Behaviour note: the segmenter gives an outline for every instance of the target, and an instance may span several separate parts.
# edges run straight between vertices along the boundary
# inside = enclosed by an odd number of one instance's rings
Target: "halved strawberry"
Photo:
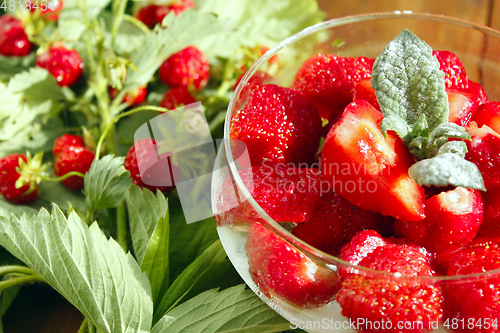
[[[498,133],[500,133],[500,102],[489,102],[479,106],[472,120],[476,122],[479,128],[485,125],[489,127]]]
[[[303,63],[297,72],[293,83],[292,88],[302,91],[314,104],[323,119],[328,119],[331,114],[335,112],[341,112],[346,105],[353,101],[352,90],[356,82],[365,79],[371,78],[371,76],[374,59],[363,57],[352,58],[333,55],[316,54]]]
[[[368,102],[378,110],[380,110],[380,106],[377,99],[376,94],[375,95],[376,90],[372,88],[371,79],[364,79],[355,83],[352,92],[353,96],[353,100],[364,100]]]
[[[478,104],[481,105],[489,102],[489,99],[485,90],[479,83],[469,80],[469,87],[467,91],[472,93],[477,96]]]
[[[485,202],[484,216],[483,221],[478,232],[479,235],[490,237],[500,237],[500,188],[495,188],[497,189],[490,190],[483,193],[483,197]]]
[[[399,220],[395,222],[394,229],[396,236],[401,236],[424,247],[430,251],[438,253],[456,250],[462,246],[470,242],[476,235],[483,219],[484,206],[484,202],[479,191],[472,190],[460,187],[458,187],[453,190],[441,193],[432,197],[425,202],[425,212],[426,218],[420,221],[415,221],[407,222]]]
[[[440,70],[445,73],[444,79],[446,88],[464,90],[468,89],[469,83],[468,77],[466,73],[465,68],[461,60],[454,53],[447,51],[433,51],[433,55],[436,56],[440,64]]]
[[[351,204],[359,206],[364,209],[378,212],[408,221],[417,221],[424,218],[424,205],[425,195],[424,190],[413,181],[408,174],[408,169],[415,161],[400,138],[390,131],[385,139],[378,125],[384,116],[367,102],[360,100],[351,103],[344,111],[342,118],[330,131],[324,143],[321,160],[322,171],[326,181],[330,183],[332,190],[348,200]]]
[[[464,127],[468,125],[475,113],[479,106],[479,102],[477,94],[471,92],[447,89],[449,108],[449,122],[451,122]]]
[[[477,165],[484,179],[485,187],[489,190],[500,187],[500,170],[498,166],[500,165],[500,135],[487,126],[482,126],[481,128],[473,129],[469,129],[472,140],[467,142],[468,153],[467,153],[465,158]]]
[[[250,228],[246,245],[246,249],[248,256],[249,270],[253,280],[261,291],[268,296],[280,298],[298,306],[306,308],[314,308],[325,304],[334,299],[338,286],[338,277],[337,273],[328,269],[324,266],[317,264],[289,243],[261,224],[253,223]]]

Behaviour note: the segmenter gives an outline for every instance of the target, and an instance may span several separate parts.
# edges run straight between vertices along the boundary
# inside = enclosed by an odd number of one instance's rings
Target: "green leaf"
[[[158,306],[155,310],[153,322],[157,322],[162,316],[173,308],[183,300],[183,298],[191,289],[203,276],[210,268],[226,259],[226,254],[219,239],[211,246],[199,257],[184,270],[175,280],[164,295],[161,295],[161,299]]]
[[[427,153],[426,149],[428,142],[429,139],[426,137],[418,136],[413,139],[408,146],[409,150],[413,155],[417,156],[418,159],[424,159],[427,157]]]
[[[85,31],[86,27],[84,23],[84,18],[82,10],[78,6],[78,2],[80,2],[84,5],[84,9],[86,17],[90,21],[98,17],[101,12],[112,0],[65,0],[63,9],[59,16],[58,22],[59,28],[60,26],[59,32],[62,38],[67,41],[78,41]]]
[[[53,182],[44,182],[40,185],[39,200],[45,201],[43,207],[49,208],[48,206],[54,203],[58,205],[62,210],[68,210],[71,205],[81,211],[85,211],[86,209],[85,196],[79,191],[72,190],[68,188],[61,183]]]
[[[114,157],[110,154],[98,160],[94,160],[89,171],[85,176],[84,181],[84,193],[86,197],[86,203],[88,211],[92,212],[98,209],[111,208],[118,206],[125,198],[131,184],[131,180],[129,172],[123,167],[124,157]]]
[[[279,332],[290,328],[290,323],[281,317],[260,300],[251,290],[245,290],[245,285],[241,285],[219,292],[215,289],[207,291],[188,301],[166,314],[152,329],[151,333],[182,332],[243,332],[248,333]]]
[[[19,219],[13,217],[9,220],[0,216],[0,244],[40,275],[56,290],[78,309],[95,325],[102,331],[110,333],[127,332],[150,332],[153,307],[150,286],[146,275],[142,273],[139,266],[131,254],[125,254],[119,244],[112,239],[107,239],[95,222],[89,227],[74,213],[67,219],[58,207],[54,206],[51,215],[43,208],[35,218],[24,216]]]
[[[24,57],[10,57],[0,56],[0,76],[3,78],[10,78],[15,75],[26,70],[31,67],[35,65],[36,58],[36,54],[37,53],[33,52],[28,55]]]
[[[29,104],[34,104],[46,101],[52,101],[54,105],[49,108],[57,107],[61,107],[58,102],[60,100],[64,100],[65,98],[61,88],[58,84],[56,80],[45,68],[35,67],[29,69],[29,70],[18,74],[11,78],[8,85],[8,89],[14,93],[19,93],[23,95],[23,100]]]
[[[7,218],[9,218],[13,214],[16,216],[20,217],[21,215],[26,214],[30,216],[36,215],[38,211],[32,207],[25,205],[16,205],[6,201],[2,196],[0,199],[0,216]]]
[[[430,140],[432,141],[439,137],[452,138],[457,138],[465,140],[471,140],[471,137],[464,127],[458,125],[453,123],[442,123],[430,133]]]
[[[429,129],[425,114],[422,114],[421,116],[415,124],[412,129],[411,133],[412,137],[420,137],[418,136],[424,137],[428,137],[429,135]]]
[[[444,81],[444,73],[439,70],[440,65],[436,57],[432,55],[432,48],[409,31],[405,29],[393,40],[387,46],[381,54],[375,61],[373,68],[372,81],[381,110],[385,117],[391,116],[401,118],[411,129],[417,122],[424,113],[430,132],[441,124],[448,122],[449,106]],[[395,128],[396,132],[403,138],[402,133]]]
[[[4,316],[11,305],[17,296],[21,288],[20,284],[15,286],[11,287],[4,290],[0,292],[0,321],[3,316]]]
[[[475,164],[463,159],[457,154],[447,152],[428,159],[422,160],[411,166],[409,170],[409,174],[414,181],[420,185],[424,185],[445,186],[449,185],[458,186],[485,191],[484,181],[480,172]]]
[[[466,143],[461,141],[450,141],[441,146],[438,151],[438,155],[444,154],[447,153],[453,153],[461,157],[461,158],[465,158],[465,156],[468,150],[467,147]]]
[[[405,141],[409,139],[409,129],[407,125],[404,120],[395,115],[390,115],[388,116],[383,118],[381,122],[380,126],[382,133],[386,134],[388,130],[392,130],[394,131]]]

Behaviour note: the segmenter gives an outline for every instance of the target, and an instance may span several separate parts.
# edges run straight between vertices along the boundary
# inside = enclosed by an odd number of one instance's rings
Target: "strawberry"
[[[83,138],[72,135],[64,135],[57,139],[54,144],[53,151],[55,155],[54,166],[54,172],[56,176],[62,176],[70,172],[78,172],[84,174],[88,172],[95,157],[95,153],[83,145]],[[84,178],[77,176],[72,176],[62,181],[62,183],[68,188],[76,190],[82,189],[84,185]]]
[[[185,87],[178,87],[169,90],[165,95],[159,105],[160,106],[170,110],[172,110],[182,106],[191,104],[196,102],[196,100],[189,92]]]
[[[479,191],[458,187],[453,190],[441,193],[426,200],[425,205],[425,214],[426,218],[420,221],[415,221],[407,222],[399,220],[395,222],[394,228],[396,236],[400,235],[413,242],[425,247],[427,250],[438,253],[446,252],[455,250],[470,242],[476,235],[483,219],[484,206],[484,202]]]
[[[371,78],[371,76],[374,59],[363,57],[352,58],[333,55],[327,55],[319,54],[313,56],[303,63],[297,72],[293,83],[292,88],[302,91],[314,104],[323,119],[328,119],[331,114],[335,112],[341,112],[346,105],[353,101],[352,90],[357,81]]]
[[[44,19],[48,21],[55,21],[59,18],[59,14],[62,10],[64,5],[63,0],[53,0],[49,2],[49,3],[52,8],[49,8],[48,4],[45,8],[42,4],[38,5],[38,2],[35,3],[39,6],[37,7],[33,6],[33,1],[30,9],[30,12],[41,12],[41,15],[42,13]]]
[[[382,114],[366,101],[359,100],[353,102],[346,107],[340,121],[335,124],[325,139],[321,159],[321,168],[326,180],[330,185],[332,190],[346,199],[352,204],[362,208],[409,221],[417,221],[424,218],[424,207],[425,191],[413,181],[408,174],[408,169],[415,161],[400,138],[392,132],[388,132],[385,138],[380,129],[379,124],[383,118]]]
[[[479,235],[486,236],[500,237],[500,188],[495,188],[497,189],[490,190],[483,193],[483,197],[485,202],[484,216],[483,221],[478,232]]]
[[[378,110],[380,110],[380,106],[377,99],[375,92],[377,92],[372,87],[370,79],[364,79],[355,83],[352,92],[353,96],[353,100],[364,100],[368,102]]]
[[[231,121],[231,139],[241,140],[247,145],[252,165],[256,165],[265,160],[276,162],[296,164],[311,163],[319,146],[322,122],[313,104],[300,92],[270,84],[257,87],[252,93],[249,101],[245,108],[233,117]]]
[[[500,102],[489,102],[479,106],[476,113],[472,119],[474,121],[477,123],[478,127],[481,127],[485,125],[489,127],[495,131],[500,134]]]
[[[343,273],[345,278],[336,298],[342,308],[342,314],[359,323],[363,322],[391,322],[392,325],[368,327],[366,324],[359,327],[372,332],[425,332],[431,328],[431,323],[441,319],[443,312],[442,304],[443,300],[441,288],[430,283],[423,285],[403,277],[378,277],[371,274],[365,274]],[[422,247],[400,240],[384,239],[374,231],[369,230],[358,233],[341,251],[341,259],[372,269],[385,272],[395,273],[405,276],[437,276],[429,262],[429,256]],[[398,327],[398,323],[413,322],[422,322],[422,328],[415,327],[411,328]]]
[[[125,95],[122,102],[124,103],[128,103],[130,107],[138,105],[145,101],[145,100],[147,96],[147,89],[144,85],[133,90]],[[110,96],[113,100],[119,94],[118,90],[114,88],[110,88]]]
[[[467,90],[469,85],[468,77],[466,73],[465,68],[461,60],[456,55],[451,52],[447,51],[433,51],[433,55],[435,55],[440,65],[440,70],[445,73],[444,82],[445,80],[445,86],[448,90],[448,88],[460,90]]]
[[[334,299],[337,288],[338,274],[313,261],[285,240],[258,222],[251,225],[246,244],[250,275],[260,291],[270,297],[275,297],[283,299],[297,306],[305,308],[314,308],[325,304]]]
[[[4,56],[25,56],[31,51],[32,45],[27,36],[20,20],[10,15],[7,14],[0,16],[0,54]]]
[[[36,62],[36,66],[44,68],[54,76],[60,86],[67,86],[72,87],[79,81],[82,75],[84,65],[77,51],[65,48],[64,46],[52,46],[48,51],[38,56]]]
[[[178,179],[179,171],[179,167],[172,163],[171,157],[172,153],[168,152],[164,153],[160,156],[157,156],[156,147],[156,141],[151,139],[143,139],[136,142],[129,150],[126,156],[124,164],[125,169],[129,171],[132,179],[133,183],[141,187],[147,188],[155,193],[158,190],[162,192],[167,192],[175,189],[174,179]]]
[[[488,333],[499,332],[500,318],[500,280],[498,273],[486,274],[484,272],[492,271],[500,269],[500,247],[497,243],[481,247],[481,246],[461,250],[450,263],[447,273],[448,276],[468,275],[479,273],[483,273],[481,277],[476,278],[455,283],[451,281],[445,285],[444,290],[446,301],[446,316],[450,319],[450,323],[457,319],[460,324],[453,330],[456,332],[486,332]],[[489,328],[485,325],[489,321]],[[460,321],[465,324],[463,326]]]
[[[171,5],[167,6],[157,6],[155,14],[156,22],[161,24],[162,20],[171,12],[175,12],[173,13],[177,16],[182,12],[188,9],[196,7],[193,1],[194,0],[174,0]]]
[[[22,176],[17,170],[20,166],[20,159],[26,163],[28,162],[26,155],[17,154],[13,154],[0,159],[0,194],[7,200],[15,204],[28,204],[36,200],[38,196],[38,190],[36,184],[25,184],[19,188],[16,188],[16,182]]]
[[[148,27],[151,29],[158,23],[156,16],[156,13],[158,9],[158,6],[154,5],[150,4],[152,5],[147,5],[139,9],[139,10],[134,16]]]
[[[472,93],[477,96],[476,97],[478,101],[478,104],[481,105],[489,102],[489,99],[486,92],[482,86],[478,83],[469,80],[469,87],[467,91]]]
[[[193,46],[190,46],[169,57],[161,66],[159,70],[160,79],[167,85],[173,88],[176,87],[183,87],[187,88],[191,87],[198,90],[206,86],[209,79],[209,67],[208,58],[203,53]]]
[[[451,122],[461,126],[466,127],[469,123],[476,112],[478,108],[479,104],[478,96],[472,92],[455,90],[447,89],[446,91],[448,96],[449,110],[449,122]]]
[[[378,213],[367,211],[352,205],[349,202],[333,192],[329,192],[320,198],[311,219],[296,226],[293,230],[294,235],[320,250],[335,256],[340,255],[340,250],[354,235],[363,230],[372,229],[383,229],[378,227],[380,222],[390,224],[390,222],[385,220],[383,216]]]
[[[473,129],[469,129],[472,140],[467,142],[468,151],[466,155],[466,159],[474,163],[479,169],[484,179],[485,187],[489,190],[496,188],[500,186],[500,170],[497,165],[500,165],[500,135],[487,126],[482,126],[481,128]]]

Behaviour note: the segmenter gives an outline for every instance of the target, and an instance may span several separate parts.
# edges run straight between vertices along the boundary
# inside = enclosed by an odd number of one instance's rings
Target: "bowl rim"
[[[342,17],[325,21],[306,28],[283,40],[264,54],[244,75],[235,90],[228,107],[224,127],[224,140],[230,140],[230,134],[232,111],[241,93],[242,89],[261,65],[267,61],[280,50],[286,47],[290,44],[322,30],[352,23],[388,19],[421,19],[446,23],[474,29],[500,38],[500,32],[487,26],[462,19],[441,15],[408,11],[394,11],[362,14]],[[500,274],[500,269],[467,275],[445,276],[410,276],[376,270],[361,266],[352,264],[332,255],[325,253],[302,240],[298,238],[268,215],[255,200],[245,186],[238,172],[231,150],[231,145],[224,143],[224,149],[231,175],[241,193],[266,223],[266,227],[302,251],[308,253],[308,257],[312,256],[328,264],[339,265],[373,276],[385,279],[403,279],[407,281],[415,280],[419,282],[430,283],[451,281],[467,283]]]

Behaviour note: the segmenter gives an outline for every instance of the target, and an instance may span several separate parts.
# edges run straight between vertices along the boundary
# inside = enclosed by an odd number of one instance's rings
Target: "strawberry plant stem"
[[[0,282],[0,292],[4,290],[5,289],[12,287],[16,285],[21,284],[32,282],[45,282],[45,281],[42,277],[37,274],[35,275],[28,275],[21,277],[7,280]]]
[[[87,318],[85,318],[79,330],[78,329],[78,333],[86,333],[88,329],[88,322]]]
[[[93,324],[89,323],[88,326],[89,326],[88,328],[88,332],[91,333],[96,333],[95,326]]]
[[[118,242],[125,252],[128,252],[127,233],[126,218],[125,205],[123,201],[116,209],[117,231],[117,237]]]
[[[125,14],[123,18],[123,20],[128,22],[132,24],[142,31],[144,34],[148,34],[151,31],[144,23],[133,16],[131,15]]]
[[[60,182],[70,177],[74,176],[78,176],[82,178],[84,178],[84,174],[75,171],[71,171],[64,175],[57,178],[44,178],[43,181],[50,182]]]
[[[31,268],[23,266],[3,266],[1,267],[0,268],[0,275],[3,275],[15,273],[30,275],[33,275],[37,273],[31,269]]]

